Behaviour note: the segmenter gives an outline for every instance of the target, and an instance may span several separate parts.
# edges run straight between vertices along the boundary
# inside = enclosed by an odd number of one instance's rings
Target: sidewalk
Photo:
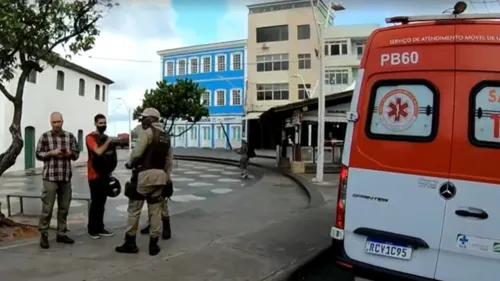
[[[114,247],[122,243],[123,228],[114,230],[118,233],[115,237],[92,240],[83,235],[75,236],[77,243],[71,246],[61,245],[52,242],[50,250],[40,250],[36,241],[28,245],[0,249],[0,255],[4,258],[0,264],[0,275],[3,279],[11,281],[46,281],[91,280],[126,281],[148,280],[191,281],[283,280],[287,272],[295,268],[330,245],[329,229],[334,218],[334,204],[328,204],[318,208],[306,208],[307,200],[290,180],[271,174],[266,176],[254,187],[237,194],[221,197],[208,206],[201,206],[173,216],[172,220],[173,238],[169,241],[161,241],[162,252],[156,257],[150,257],[147,252],[147,237],[138,237],[138,243],[141,250],[138,255],[121,255],[114,252]]]

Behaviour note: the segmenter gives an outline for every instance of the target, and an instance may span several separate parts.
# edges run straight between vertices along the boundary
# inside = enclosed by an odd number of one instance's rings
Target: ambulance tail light
[[[346,195],[347,191],[348,171],[348,167],[343,165],[342,164],[341,168],[338,189],[338,194],[336,210],[336,220],[335,227],[339,229],[344,229],[345,223],[345,213]]]

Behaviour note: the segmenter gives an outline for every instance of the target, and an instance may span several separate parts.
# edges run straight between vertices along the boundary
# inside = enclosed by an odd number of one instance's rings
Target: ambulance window
[[[366,132],[369,137],[377,139],[415,141],[431,141],[435,136],[437,129],[437,115],[437,90],[429,83],[425,81],[416,81],[385,81],[376,83],[372,90],[371,102],[366,127]]]
[[[473,144],[480,146],[493,147],[500,147],[500,82],[483,82],[476,86],[472,91],[471,108],[470,112],[474,115],[470,117],[469,132],[470,139]]]

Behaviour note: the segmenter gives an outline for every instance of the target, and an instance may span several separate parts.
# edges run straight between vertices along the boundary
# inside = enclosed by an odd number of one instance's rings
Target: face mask
[[[145,118],[143,117],[142,121],[141,119],[142,128],[145,129],[149,128],[150,127],[152,123],[150,118]]]
[[[105,126],[99,126],[98,125],[97,130],[99,133],[104,133],[106,131],[107,127]]]

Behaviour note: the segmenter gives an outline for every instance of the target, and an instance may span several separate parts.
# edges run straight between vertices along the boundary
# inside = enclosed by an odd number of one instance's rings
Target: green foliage
[[[97,21],[103,17],[103,13],[117,5],[113,0],[74,0],[70,1],[62,0],[9,0],[0,2],[0,82],[6,82],[13,79],[15,67],[29,72],[33,69],[40,72],[44,69],[38,64],[41,60],[53,66],[58,63],[59,56],[53,52],[54,48],[60,45],[68,49],[73,55],[93,48],[96,38],[100,33],[96,25]]]
[[[143,103],[134,110],[134,119],[137,119],[144,109],[151,107],[157,109],[161,115],[167,131],[170,133],[176,120],[182,119],[192,123],[191,127],[203,117],[208,116],[208,110],[206,106],[201,103],[202,94],[205,92],[205,88],[200,87],[198,83],[196,83],[189,79],[177,79],[175,83],[168,84],[167,82],[163,80],[156,83],[157,88],[155,89],[146,90],[144,96]]]
[[[46,66],[43,63],[53,66],[59,63],[61,58],[53,50],[58,46],[68,49],[74,55],[93,48],[96,38],[100,33],[96,23],[102,18],[105,12],[117,5],[116,0],[0,0],[0,92],[14,105],[14,113],[9,129],[12,138],[12,142],[5,152],[0,154],[0,176],[14,164],[23,147],[23,140],[21,132],[21,124],[23,109],[23,98],[25,83],[31,71],[42,72]],[[16,71],[20,70],[15,93],[11,93],[4,85],[16,77]]]

